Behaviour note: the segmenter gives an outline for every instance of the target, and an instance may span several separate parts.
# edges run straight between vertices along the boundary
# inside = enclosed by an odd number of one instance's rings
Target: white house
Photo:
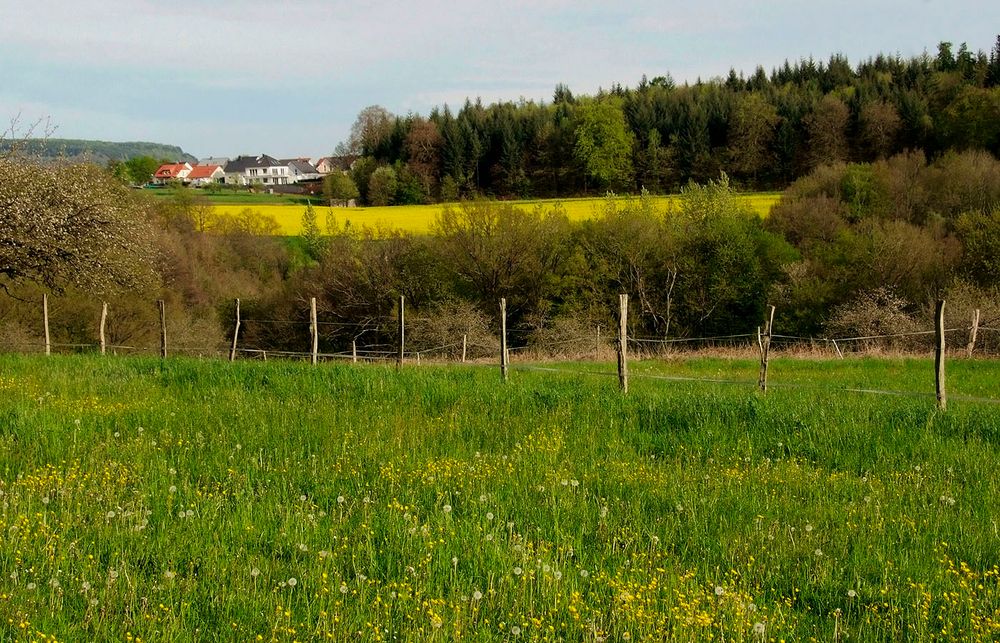
[[[255,184],[267,186],[286,185],[292,183],[288,165],[265,154],[258,156],[240,156],[226,164],[225,171],[225,184],[246,185]]]
[[[225,178],[225,172],[221,166],[217,165],[195,165],[185,179],[191,186],[201,186],[212,183],[221,183]]]

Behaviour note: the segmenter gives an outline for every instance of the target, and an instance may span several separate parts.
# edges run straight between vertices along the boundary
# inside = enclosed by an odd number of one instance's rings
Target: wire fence
[[[373,315],[361,321],[318,319],[313,303],[312,319],[237,318],[236,336],[222,343],[179,342],[170,345],[161,304],[160,343],[108,341],[90,342],[50,341],[46,306],[45,341],[0,341],[0,350],[23,352],[95,352],[132,355],[158,354],[162,357],[175,354],[213,359],[246,360],[284,359],[309,361],[395,364],[456,363],[495,368],[498,361],[505,379],[508,365],[512,370],[570,376],[623,377],[621,358],[618,370],[605,370],[601,367],[626,352],[632,360],[669,360],[677,356],[710,355],[739,358],[761,358],[762,372],[758,378],[712,377],[634,371],[625,375],[636,380],[758,387],[766,389],[768,351],[775,350],[775,357],[824,357],[844,360],[846,356],[905,355],[924,357],[939,341],[951,357],[1000,357],[1000,328],[993,326],[967,326],[874,333],[819,337],[771,333],[769,321],[755,333],[718,334],[692,337],[664,337],[636,336],[626,331],[622,337],[602,337],[599,325],[593,333],[555,333],[523,328],[507,330],[507,337],[519,340],[501,355],[501,341],[489,334],[467,332],[451,341],[428,341],[427,336],[409,344],[404,341],[406,332],[399,315]],[[842,393],[927,398],[942,398],[942,390],[905,391],[854,385],[836,386],[774,380],[768,385],[780,389],[825,389]],[[246,343],[246,324],[267,327],[276,332],[287,325],[304,329],[294,334],[301,337],[303,349]],[[1000,405],[1000,399],[991,396],[951,395],[952,400]],[[409,323],[434,321],[427,317],[409,317]],[[345,347],[344,337],[354,337]],[[102,317],[101,338],[105,336]],[[621,328],[628,329],[623,317]],[[319,350],[322,337],[325,350]],[[513,355],[518,363],[509,364]]]

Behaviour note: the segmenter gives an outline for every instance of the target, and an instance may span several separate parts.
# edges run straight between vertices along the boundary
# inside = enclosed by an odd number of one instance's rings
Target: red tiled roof
[[[193,168],[186,178],[192,180],[196,179],[209,178],[221,167],[217,165],[198,165]]]
[[[185,169],[186,164],[165,164],[158,168],[154,175],[157,178],[173,178],[177,176],[179,172]]]

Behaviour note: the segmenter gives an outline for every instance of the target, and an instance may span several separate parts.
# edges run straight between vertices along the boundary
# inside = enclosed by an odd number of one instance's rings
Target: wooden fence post
[[[595,357],[596,360],[600,358],[601,331],[601,326],[597,324],[596,329]]]
[[[509,367],[509,361],[507,340],[506,317],[506,299],[501,297],[500,304],[501,332],[500,335],[500,363],[502,380],[507,381],[509,377],[508,369]]]
[[[397,362],[397,369],[402,367],[405,353],[405,297],[401,295],[399,298],[398,319],[398,341],[399,339]]]
[[[43,299],[42,303],[43,313],[44,338],[45,352],[47,356],[51,354],[51,349],[49,325],[48,314],[48,303],[47,294],[43,294]]]
[[[463,334],[462,343],[462,350],[461,361],[463,364],[466,363],[467,351],[467,334]]]
[[[318,362],[318,324],[317,315],[316,298],[314,297],[310,299],[310,322],[311,344],[311,364],[315,366]]]
[[[628,294],[620,294],[619,297],[620,308],[617,353],[619,384],[623,394],[628,392],[628,375],[627,352],[627,328]]]
[[[236,298],[234,301],[235,305],[235,322],[229,361],[232,362],[236,360],[237,351],[238,335],[241,323],[240,312],[240,299]]]
[[[161,359],[167,358],[167,334],[166,325],[165,302],[162,298],[158,302],[160,322],[160,355]]]
[[[768,315],[765,319],[764,331],[762,336],[760,327],[758,327],[758,343],[760,351],[760,367],[758,384],[761,391],[766,393],[767,387],[767,382],[769,351],[771,342],[773,322],[775,313],[775,306],[769,306],[769,311]]]
[[[352,363],[355,364],[357,363],[357,351],[356,340],[352,339]]]
[[[968,344],[967,347],[967,357],[971,358],[975,347],[980,320],[980,309],[975,309],[973,315]]]
[[[106,323],[108,310],[108,306],[107,302],[103,302],[99,328],[99,342],[101,355],[106,355]]]
[[[938,300],[936,308],[936,322],[935,329],[936,339],[935,362],[937,407],[942,410],[946,410],[947,400],[945,384],[945,357],[946,345],[944,319],[945,300]]]

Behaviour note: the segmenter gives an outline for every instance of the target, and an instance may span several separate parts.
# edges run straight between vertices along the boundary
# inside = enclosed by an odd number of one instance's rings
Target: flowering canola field
[[[945,415],[934,410],[932,398],[863,396],[832,390],[843,385],[924,390],[930,373],[924,361],[839,360],[834,379],[830,362],[773,360],[774,390],[765,397],[738,386],[635,378],[628,398],[618,395],[612,378],[516,370],[502,387],[493,367],[384,367],[118,358],[78,356],[28,357],[0,356],[0,639],[24,641],[320,641],[775,641],[996,640],[1000,635],[1000,541],[993,523],[1000,507],[997,461],[1000,408],[956,401]],[[755,363],[703,359],[636,363],[633,373],[753,379]],[[996,361],[955,362],[949,375],[952,389],[976,395],[996,386]],[[780,389],[782,377],[815,384],[815,388]]]
[[[342,208],[316,207],[320,228],[325,231],[328,217],[332,217],[340,227],[348,221],[353,226],[421,233],[428,232],[444,205],[426,205]],[[305,207],[296,205],[219,205],[213,206],[217,214],[234,215],[248,208],[275,219],[283,235],[297,235],[301,233],[301,220]],[[528,200],[511,202],[516,206],[531,210],[539,206],[544,210],[560,207],[572,221],[578,221],[593,218],[606,207],[607,198],[592,198],[588,199],[548,200]],[[780,193],[759,193],[740,196],[760,215],[765,217],[780,198]],[[659,207],[666,208],[677,200],[676,196],[650,197]]]

